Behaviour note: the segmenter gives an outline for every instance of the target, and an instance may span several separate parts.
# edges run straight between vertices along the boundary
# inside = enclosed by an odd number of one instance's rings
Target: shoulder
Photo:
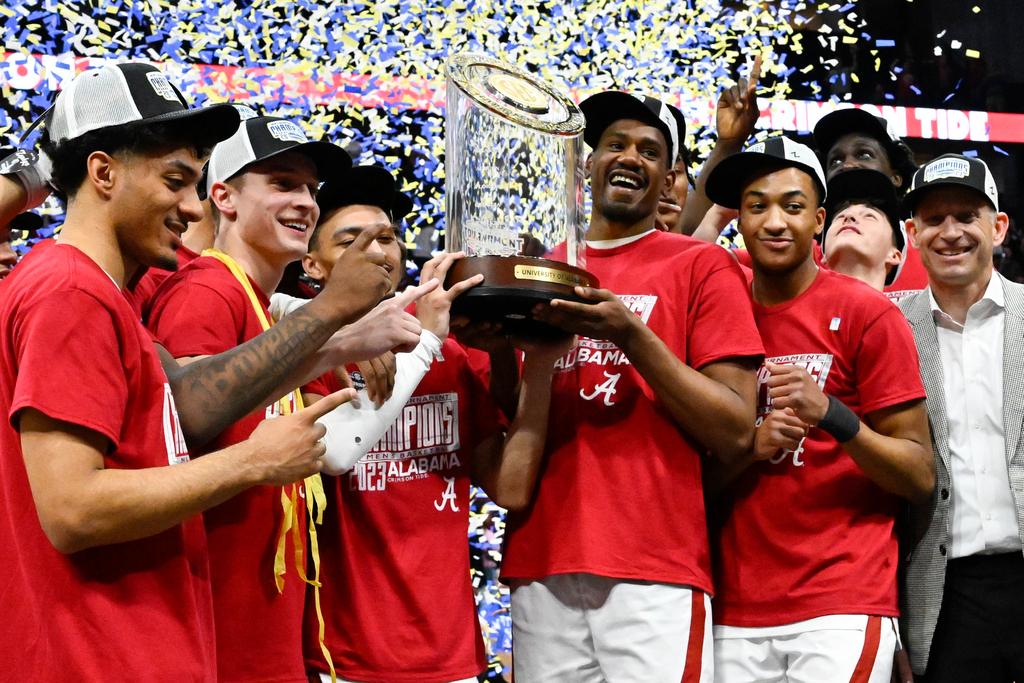
[[[72,298],[79,302],[84,300],[96,302],[106,308],[117,310],[130,306],[124,294],[101,268],[84,254],[73,247],[58,247],[54,245],[39,252],[30,252],[7,279],[3,297],[6,302],[26,304],[47,300],[55,297],[67,299],[65,305],[70,312],[75,312]]]
[[[1011,281],[999,274],[1002,283],[1007,309],[1012,311],[1020,315],[1024,315],[1024,284]]]
[[[211,257],[201,256],[191,261],[168,276],[159,286],[154,296],[154,301],[166,300],[171,297],[186,295],[205,298],[212,295],[230,302],[245,295],[237,285],[234,276],[218,261]]]

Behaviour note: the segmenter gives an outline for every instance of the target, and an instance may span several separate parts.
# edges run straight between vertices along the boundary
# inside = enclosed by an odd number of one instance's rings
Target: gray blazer
[[[942,599],[948,551],[951,543],[950,510],[951,490],[955,483],[950,481],[950,458],[941,361],[936,329],[929,303],[929,296],[926,290],[898,302],[899,306],[911,325],[919,356],[920,369],[927,396],[927,406],[936,461],[936,487],[931,501],[912,510],[915,538],[920,539],[908,556],[904,589],[901,593],[903,634],[914,672],[924,674]],[[1003,421],[1009,478],[1016,507],[1018,525],[1024,532],[1024,441],[1021,437],[1024,414],[1024,285],[1012,283],[996,273],[1002,282],[1005,296],[1005,314],[1003,376]]]

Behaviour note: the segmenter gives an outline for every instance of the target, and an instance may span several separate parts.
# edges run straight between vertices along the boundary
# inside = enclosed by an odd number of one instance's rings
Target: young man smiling
[[[517,681],[709,681],[711,676],[710,569],[701,474],[703,453],[729,460],[749,450],[754,414],[754,369],[762,352],[738,264],[720,248],[654,229],[659,196],[670,186],[680,138],[674,116],[662,101],[607,91],[580,103],[586,117],[585,139],[594,149],[588,160],[593,206],[587,246],[587,265],[606,289],[576,289],[586,304],[558,300],[534,310],[537,318],[581,337],[574,349],[556,365],[544,458],[521,470],[520,496],[513,501],[501,576],[512,585],[515,677]]]
[[[215,146],[206,174],[207,192],[220,218],[214,246],[166,281],[156,293],[147,324],[181,363],[230,350],[270,329],[269,295],[277,286],[287,265],[305,255],[309,234],[320,217],[315,195],[319,181],[336,175],[351,164],[345,151],[329,142],[309,142],[299,126],[284,119],[265,116],[245,119],[233,137]],[[261,486],[206,512],[204,519],[210,542],[210,561],[215,614],[218,676],[221,681],[305,681],[301,641],[302,614],[305,596],[304,553],[306,531],[313,538],[314,505],[322,495],[319,477],[309,477],[302,486]],[[300,392],[294,391],[255,410],[217,435],[213,447],[225,447],[245,439],[264,419],[296,411],[303,405]],[[389,284],[384,260],[367,282],[351,282],[353,297],[364,298],[363,290]],[[419,341],[419,323],[406,315],[406,344]],[[373,232],[366,233],[353,251],[376,251],[372,244]],[[291,557],[297,557],[297,574],[285,580],[286,567]],[[288,317],[301,316],[315,301]],[[310,573],[315,581],[316,556]]]
[[[865,284],[815,265],[811,247],[824,222],[825,179],[813,151],[782,136],[756,145],[720,163],[707,180],[708,195],[716,203],[739,211],[740,230],[752,258],[754,313],[767,355],[758,377],[758,416],[753,448],[741,462],[740,474],[720,497],[715,640],[716,681],[739,683],[769,680],[889,681],[896,639],[896,568],[898,553],[893,525],[901,497],[920,502],[932,494],[934,476],[920,378],[912,370],[917,359],[910,333],[894,305]]]
[[[320,470],[324,429],[312,421],[341,401],[338,395],[314,408],[260,426],[247,441],[191,461],[185,442],[201,443],[302,371],[300,367],[348,316],[362,314],[364,302],[340,303],[333,292],[315,309],[229,353],[181,368],[159,348],[138,321],[126,297],[126,284],[145,266],[174,267],[179,235],[200,213],[195,188],[208,147],[233,133],[238,115],[226,106],[191,111],[178,91],[151,64],[123,63],[80,74],[61,92],[45,123],[44,146],[53,163],[53,182],[69,199],[60,241],[30,255],[0,287],[0,404],[9,419],[0,426],[1,539],[11,554],[0,570],[8,595],[0,628],[0,670],[13,680],[56,679],[70,675],[89,680],[214,681],[213,622],[205,535],[199,513],[257,484],[293,482]],[[352,258],[353,275],[366,278],[371,260]]]

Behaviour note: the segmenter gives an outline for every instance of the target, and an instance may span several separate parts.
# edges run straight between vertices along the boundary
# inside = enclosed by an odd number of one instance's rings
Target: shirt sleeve
[[[17,430],[18,413],[25,408],[32,408],[52,418],[85,427],[106,437],[114,449],[118,448],[128,401],[128,383],[115,318],[105,305],[89,293],[78,290],[53,292],[25,311],[17,324],[16,346],[17,370],[9,420]]]
[[[194,277],[180,279],[171,286],[162,289],[153,304],[147,324],[164,347],[176,358],[219,354],[237,346],[245,341],[242,337],[244,329],[244,309],[237,305],[222,292]]]
[[[749,289],[738,263],[722,249],[716,247],[699,255],[701,267],[694,267],[690,288],[691,298],[689,302],[687,340],[687,364],[698,370],[713,362],[736,358],[761,358],[765,353],[753,316]]]
[[[919,370],[917,351],[910,326],[897,307],[889,302],[883,302],[885,310],[866,326],[862,334],[857,351],[855,369],[861,412],[865,415],[880,409],[923,398],[925,394]]]

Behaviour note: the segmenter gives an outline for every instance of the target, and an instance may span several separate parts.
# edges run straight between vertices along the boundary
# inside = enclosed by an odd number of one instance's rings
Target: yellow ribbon
[[[314,598],[319,630],[319,645],[330,670],[332,682],[336,680],[336,674],[329,651],[324,642],[325,628],[320,602],[320,562],[317,533],[315,526],[323,523],[323,514],[326,507],[326,496],[319,472],[304,479],[308,520],[309,548],[314,567],[313,579],[309,579],[305,572],[305,550],[298,515],[298,487],[294,483],[281,488],[281,501],[283,516],[274,563],[274,581],[279,594],[283,592],[286,572],[286,541],[291,531],[295,569],[300,579],[314,588]],[[264,331],[268,330],[273,324],[256,294],[248,277],[240,266],[231,256],[217,249],[205,249],[201,255],[213,257],[225,265],[246,293]],[[292,398],[296,410],[302,410],[304,406],[300,390],[296,390],[278,401],[280,413],[284,415],[292,414]]]

